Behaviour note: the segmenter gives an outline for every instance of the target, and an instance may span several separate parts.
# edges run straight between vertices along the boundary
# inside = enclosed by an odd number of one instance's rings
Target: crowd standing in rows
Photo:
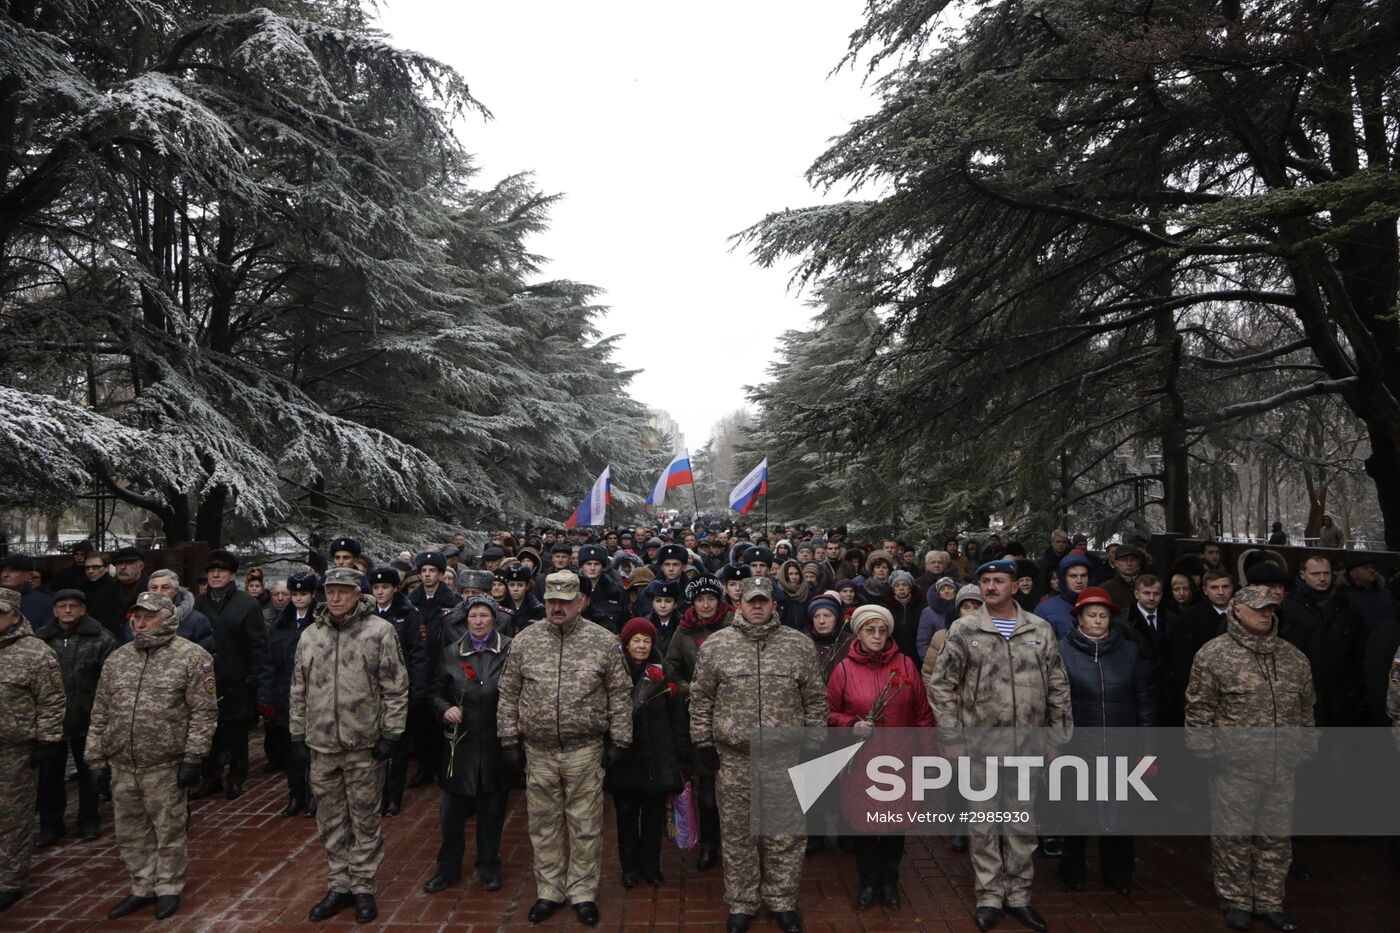
[[[659,884],[667,799],[689,782],[698,805],[698,871],[721,864],[731,933],[742,933],[763,905],[783,932],[803,929],[796,899],[804,858],[825,845],[826,826],[811,827],[809,837],[751,835],[749,749],[756,727],[829,727],[868,737],[878,728],[939,728],[939,742],[956,755],[965,728],[1042,727],[1063,742],[1077,726],[1386,726],[1400,718],[1400,629],[1394,592],[1364,555],[1339,568],[1321,551],[1290,564],[1269,548],[1248,548],[1227,568],[1217,542],[1156,567],[1139,541],[1117,542],[1099,554],[1061,530],[1037,558],[1014,541],[950,539],[922,556],[897,539],[848,543],[844,529],[773,528],[771,534],[700,520],[691,525],[497,535],[479,555],[468,554],[466,537],[374,565],[353,537],[333,539],[320,574],[309,564],[269,584],[228,550],[210,551],[195,593],[168,569],[148,573],[141,550],[74,548],[73,565],[46,581],[31,558],[11,557],[0,565],[0,911],[20,899],[32,852],[36,803],[42,848],[65,836],[67,762],[77,769],[77,834],[99,836],[98,795],[109,796],[132,890],[108,915],[117,918],[153,905],[159,919],[178,911],[186,874],[187,797],[243,794],[250,728],[262,720],[269,772],[285,771],[289,798],[282,815],[315,817],[328,864],[327,894],[309,913],[318,922],[351,908],[361,923],[377,917],[376,874],[384,852],[383,819],[401,812],[405,787],[439,783],[441,841],[428,895],[462,882],[467,820],[475,819],[474,873],[486,892],[502,887],[501,836],[511,790],[524,786],[537,896],[528,918],[538,923],[568,903],[581,923],[597,924],[604,793],[613,796],[622,885]],[[975,925],[987,931],[1008,915],[1035,931],[1047,925],[1030,904],[1035,852],[1058,857],[1059,878],[1075,891],[1085,888],[1087,838],[1037,839],[978,825],[951,845],[970,854],[976,885]],[[1288,836],[1212,838],[1213,880],[1227,927],[1296,929],[1282,902],[1292,858]],[[899,907],[903,835],[889,831],[840,839],[855,854],[858,908]],[[1216,775],[1210,787],[1214,806],[1245,812],[1292,812],[1293,780]],[[1103,882],[1125,896],[1133,888],[1133,839],[1103,832],[1098,857]],[[1207,758],[1220,752],[1198,737],[1192,751]]]

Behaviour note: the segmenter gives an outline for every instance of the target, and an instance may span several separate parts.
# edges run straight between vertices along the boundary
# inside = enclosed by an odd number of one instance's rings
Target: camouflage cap
[[[19,611],[21,603],[21,594],[15,590],[7,588],[0,588],[0,612],[6,612]]]
[[[1243,605],[1254,609],[1276,608],[1280,603],[1272,596],[1270,587],[1261,585],[1252,585],[1241,588],[1232,598],[1230,605],[1234,607]]]
[[[544,600],[555,600],[572,601],[580,595],[580,581],[578,575],[571,571],[564,570],[547,575]]]
[[[140,593],[135,602],[135,606],[146,610],[171,613],[175,613],[175,605],[168,597],[152,591]]]
[[[360,588],[364,577],[362,572],[352,567],[334,567],[327,570],[323,580],[323,586],[339,585]]]
[[[743,580],[741,585],[740,602],[747,602],[757,598],[761,598],[769,600],[773,600],[773,591],[771,581],[766,577],[748,577]]]

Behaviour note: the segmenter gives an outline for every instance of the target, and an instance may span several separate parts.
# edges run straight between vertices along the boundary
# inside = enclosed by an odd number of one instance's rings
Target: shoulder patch
[[[213,672],[214,668],[212,661],[202,662],[200,670],[207,674]]]

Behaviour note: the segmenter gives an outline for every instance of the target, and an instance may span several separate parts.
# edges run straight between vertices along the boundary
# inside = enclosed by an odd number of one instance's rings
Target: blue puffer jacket
[[[1069,554],[1060,560],[1057,570],[1059,582],[1059,593],[1039,602],[1033,612],[1050,624],[1054,630],[1057,638],[1063,638],[1074,628],[1075,624],[1072,608],[1079,594],[1069,592],[1066,580],[1067,569],[1076,566],[1082,566],[1088,568],[1092,576],[1094,564],[1083,555]]]
[[[1061,658],[1070,682],[1073,722],[1076,728],[1152,726],[1157,721],[1151,691],[1150,671],[1140,656],[1136,643],[1127,637],[1122,626],[1114,622],[1104,637],[1097,641],[1091,640],[1075,628],[1060,639]]]

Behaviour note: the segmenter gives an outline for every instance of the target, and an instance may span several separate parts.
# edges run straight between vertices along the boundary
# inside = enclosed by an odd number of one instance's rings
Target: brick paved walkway
[[[104,807],[103,838],[90,843],[70,839],[37,855],[25,899],[0,917],[0,930],[132,930],[148,926],[163,931],[291,931],[359,929],[348,912],[328,924],[309,924],[306,911],[325,893],[325,866],[312,819],[279,817],[286,798],[283,775],[262,776],[259,747],[247,793],[236,803],[214,797],[193,804],[189,881],[179,915],[158,924],[148,910],[122,921],[107,921],[105,912],[127,893],[126,876],[111,836],[110,808]],[[432,872],[437,843],[437,789],[409,790],[402,815],[386,821],[387,853],[380,874],[380,919],[364,929],[471,932],[531,930],[524,917],[534,898],[522,793],[514,796],[504,835],[504,889],[488,894],[473,879],[432,897],[420,889]],[[1199,839],[1140,840],[1136,891],[1126,898],[1094,884],[1081,894],[1068,893],[1057,881],[1050,861],[1039,861],[1034,902],[1056,933],[1224,930],[1210,889],[1208,847]],[[903,881],[906,903],[902,911],[853,911],[854,867],[851,858],[831,848],[808,859],[800,903],[808,930],[821,933],[976,930],[971,919],[971,877],[967,858],[953,853],[944,838],[913,838],[909,842]],[[1298,851],[1315,880],[1290,882],[1288,902],[1305,930],[1378,931],[1400,929],[1400,885],[1384,843],[1304,840]],[[720,933],[726,915],[719,869],[697,873],[692,860],[668,846],[662,866],[668,881],[657,890],[643,884],[627,892],[620,885],[610,809],[604,843],[605,867],[598,901],[603,919],[598,930]],[[538,930],[583,930],[566,908]],[[763,933],[777,929],[760,916],[751,929]],[[1024,929],[1007,918],[997,930]]]

